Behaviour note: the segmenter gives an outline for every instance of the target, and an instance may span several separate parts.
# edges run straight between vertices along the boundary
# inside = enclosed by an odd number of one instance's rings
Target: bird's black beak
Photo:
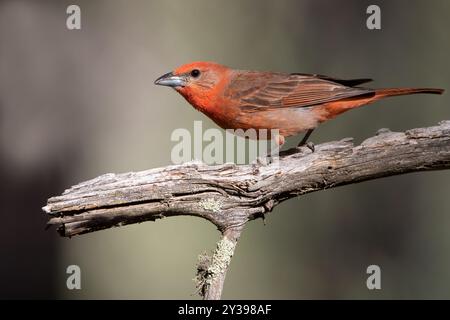
[[[154,84],[159,85],[173,87],[183,87],[186,85],[186,81],[185,77],[181,76],[174,75],[172,72],[170,72],[163,75],[157,79],[155,80]]]

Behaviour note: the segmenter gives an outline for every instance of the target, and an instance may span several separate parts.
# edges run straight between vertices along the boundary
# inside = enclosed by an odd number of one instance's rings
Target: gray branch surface
[[[450,121],[442,121],[438,126],[412,129],[405,132],[393,132],[382,128],[376,135],[355,146],[350,138],[316,145],[314,152],[305,147],[292,149],[279,156],[279,160],[269,164],[236,165],[231,163],[213,166],[206,165],[201,162],[192,162],[143,171],[118,174],[106,174],[67,189],[62,195],[50,198],[43,210],[50,215],[48,225],[55,225],[62,236],[69,237],[108,228],[173,216],[188,215],[204,218],[216,225],[223,235],[213,256],[200,263],[198,269],[198,289],[205,299],[220,299],[227,268],[242,230],[247,222],[263,216],[282,201],[307,193],[383,177],[419,171],[450,169]]]
[[[279,161],[266,165],[261,164],[243,165],[228,164],[209,166],[199,162],[191,162],[138,172],[119,174],[106,174],[74,186],[65,191],[62,195],[50,198],[43,210],[50,215],[49,224],[58,226],[60,234],[67,237],[114,227],[172,216],[187,215],[202,217],[212,222],[223,232],[229,228],[238,227],[255,218],[262,217],[281,201],[307,193],[377,178],[418,171],[445,169],[450,168],[450,121],[443,121],[438,126],[414,129],[399,133],[381,129],[377,135],[366,140],[361,145],[355,146],[350,139],[316,145],[314,154],[308,148],[292,149],[280,156]]]

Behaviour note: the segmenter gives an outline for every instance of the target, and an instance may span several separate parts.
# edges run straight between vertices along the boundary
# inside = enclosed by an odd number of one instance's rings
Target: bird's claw
[[[311,150],[311,152],[315,153],[315,146],[313,142],[310,141],[304,144],[300,144],[296,147],[299,148],[306,147]]]
[[[311,142],[307,142],[306,144],[306,148],[307,147],[313,152],[315,152],[315,147],[314,143],[310,141]]]
[[[261,156],[256,158],[252,163],[252,165],[263,166],[271,164],[273,161],[272,157],[269,153],[269,155]]]

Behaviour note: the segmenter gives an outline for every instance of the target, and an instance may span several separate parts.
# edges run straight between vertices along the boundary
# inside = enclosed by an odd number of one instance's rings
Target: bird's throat
[[[177,91],[196,109],[208,115],[214,111],[215,100],[213,95],[206,92],[196,91],[195,93],[187,88],[183,88]]]

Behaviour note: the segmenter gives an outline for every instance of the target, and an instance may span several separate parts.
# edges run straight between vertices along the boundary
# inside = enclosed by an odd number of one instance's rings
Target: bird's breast
[[[244,106],[228,101],[222,101],[222,103],[204,112],[209,117],[217,124],[224,129],[241,129],[245,130],[252,129],[278,130],[281,135],[288,136],[292,136],[310,129],[317,127],[322,118],[321,109],[313,107],[309,108],[288,108],[260,109],[262,110],[254,109],[250,111]]]

